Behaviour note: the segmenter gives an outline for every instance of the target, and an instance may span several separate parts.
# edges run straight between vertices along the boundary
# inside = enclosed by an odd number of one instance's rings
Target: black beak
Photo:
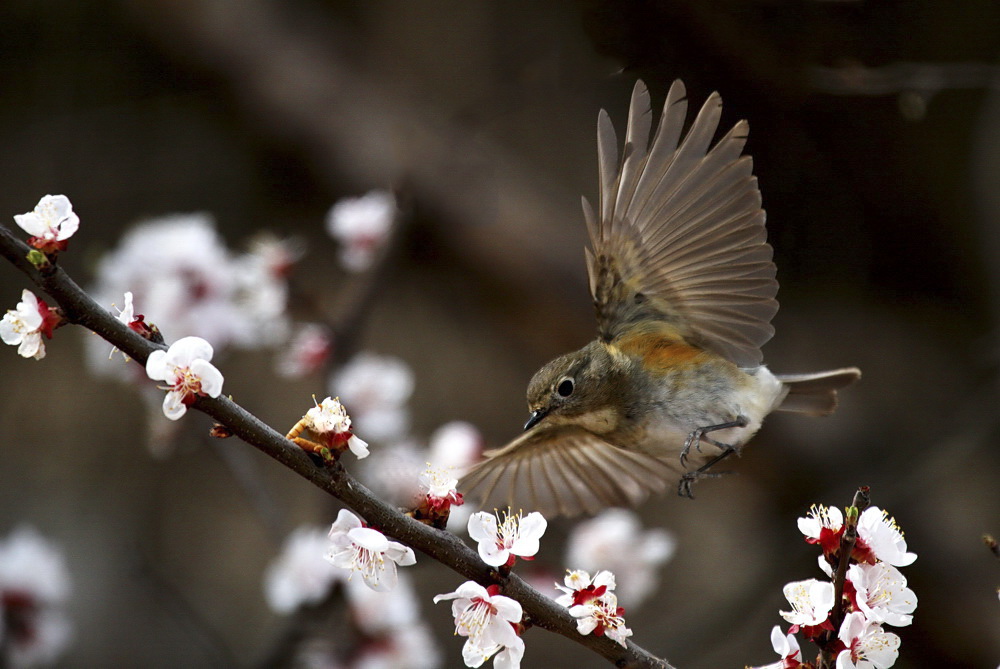
[[[528,430],[537,424],[546,416],[548,412],[544,410],[538,410],[533,412],[532,412],[528,420],[523,427],[526,432]]]

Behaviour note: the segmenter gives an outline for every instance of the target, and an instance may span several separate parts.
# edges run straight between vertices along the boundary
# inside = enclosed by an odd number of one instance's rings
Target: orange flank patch
[[[647,369],[668,368],[693,363],[709,355],[701,349],[689,345],[675,338],[656,333],[640,333],[635,335],[624,337],[613,346],[623,353],[640,358]]]

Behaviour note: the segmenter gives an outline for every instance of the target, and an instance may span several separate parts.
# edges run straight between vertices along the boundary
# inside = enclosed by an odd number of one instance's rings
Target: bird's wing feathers
[[[653,492],[662,492],[666,481],[676,479],[677,469],[653,457],[614,446],[584,428],[570,425],[538,425],[504,447],[487,453],[487,458],[461,480],[461,488],[485,508],[510,506],[554,515],[561,514],[570,516],[586,513],[593,514],[609,506],[635,506]]]
[[[686,93],[680,80],[671,86],[655,136],[650,144],[651,115],[649,94],[640,80],[633,90],[625,146],[619,163],[615,130],[603,109],[598,120],[598,143],[601,196],[597,213],[584,200],[584,210],[592,248],[587,250],[588,271],[602,338],[608,342],[622,335],[632,323],[648,320],[665,321],[688,341],[719,354],[745,368],[761,364],[760,347],[773,335],[770,321],[777,310],[775,269],[764,226],[765,217],[750,156],[741,156],[748,132],[747,122],[740,122],[710,149],[721,115],[721,99],[715,92],[709,97],[682,141],[681,136],[687,110]]]

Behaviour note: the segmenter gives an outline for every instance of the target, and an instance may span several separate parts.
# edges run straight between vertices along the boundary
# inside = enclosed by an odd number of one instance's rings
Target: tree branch
[[[378,498],[338,463],[325,467],[316,464],[306,453],[228,397],[198,397],[192,407],[210,416],[231,430],[233,434],[284,465],[360,514],[370,524],[376,526],[387,535],[421,552],[452,569],[464,577],[485,585],[498,584],[503,594],[519,601],[533,624],[564,636],[592,650],[619,667],[653,667],[673,669],[671,665],[630,642],[626,649],[608,638],[578,634],[575,622],[566,609],[531,587],[515,574],[503,575],[482,562],[477,553],[451,533],[430,527],[408,517]],[[90,329],[142,365],[153,351],[164,348],[141,337],[115,318],[110,311],[97,303],[66,273],[55,263],[40,271],[25,259],[30,249],[4,226],[0,225],[0,254],[21,270],[62,309],[66,320]]]

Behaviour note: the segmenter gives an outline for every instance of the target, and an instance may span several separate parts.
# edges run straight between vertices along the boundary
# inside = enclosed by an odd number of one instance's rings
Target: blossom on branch
[[[899,570],[885,562],[878,562],[874,565],[862,564],[853,564],[848,569],[846,577],[855,590],[853,601],[854,607],[864,613],[869,620],[899,627],[910,625],[912,621],[912,614],[917,606],[917,598],[912,589],[906,587],[906,579]]]
[[[780,627],[776,624],[771,631],[771,641],[773,649],[781,658],[779,661],[769,664],[756,667],[752,669],[797,669],[802,666],[802,658],[800,648],[794,634],[782,634]]]
[[[870,551],[870,555],[863,559],[858,556],[859,561],[866,561],[873,565],[876,560],[885,562],[896,567],[908,566],[916,560],[916,554],[907,552],[905,539],[901,530],[896,523],[886,512],[875,506],[871,506],[861,513],[858,522],[858,542],[864,544]]]
[[[319,454],[326,460],[334,459],[340,452],[348,449],[359,459],[369,456],[368,443],[353,434],[351,418],[338,398],[328,397],[307,411],[304,417],[285,436],[305,450]],[[320,440],[319,444],[299,436],[304,430],[308,430]]]
[[[801,581],[788,583],[784,586],[783,591],[786,598],[793,607],[793,611],[779,611],[780,615],[787,621],[793,625],[792,633],[796,632],[800,627],[805,628],[806,635],[812,637],[816,628],[833,629],[827,619],[834,604],[834,587],[832,583],[815,579],[809,579]]]
[[[494,665],[495,669],[517,669],[524,654],[524,642],[518,635],[513,625],[520,622],[523,614],[521,605],[517,601],[499,594],[499,587],[493,584],[487,588],[468,580],[451,593],[436,595],[433,599],[434,603],[446,600],[453,600],[452,607],[456,635],[468,637],[463,649],[463,658],[467,667],[478,667],[495,654]]]
[[[615,590],[616,584],[615,575],[609,571],[605,570],[599,571],[592,579],[588,572],[580,570],[568,571],[564,581],[564,585],[555,584],[555,588],[564,593],[556,598],[556,603],[569,607],[576,605],[583,604]]]
[[[61,319],[46,303],[26,288],[22,293],[22,297],[15,309],[7,311],[0,323],[0,340],[9,345],[18,346],[18,354],[26,358],[43,359],[46,352],[42,336],[51,339],[53,330],[59,323]]]
[[[626,639],[632,635],[632,630],[625,626],[624,616],[625,608],[618,606],[617,597],[611,592],[606,592],[600,596],[570,607],[569,612],[577,621],[577,629],[580,634],[585,635],[593,633],[597,636],[606,636],[623,646],[627,646]]]
[[[846,648],[837,655],[835,669],[886,669],[894,664],[899,654],[900,639],[896,634],[884,632],[879,624],[866,618],[863,613],[853,612],[846,616],[841,626],[838,637]]]
[[[46,254],[65,250],[69,239],[79,228],[79,217],[72,211],[72,205],[65,195],[45,195],[38,203],[32,212],[14,216],[16,224],[31,236],[27,241],[28,245]]]
[[[397,565],[408,566],[415,563],[415,556],[413,550],[397,542],[388,540],[381,532],[364,525],[361,519],[346,509],[341,509],[329,532],[329,538],[332,544],[324,557],[335,566],[361,573],[364,582],[372,589],[378,591],[388,591],[395,587],[397,580]]]
[[[521,512],[514,514],[509,508],[505,511],[498,511],[493,514],[486,512],[479,512],[472,515],[468,522],[468,532],[471,538],[478,542],[478,553],[486,564],[496,567],[513,565],[517,557],[531,560],[539,548],[539,540],[546,530],[547,522],[539,512],[533,512],[524,517]]]
[[[162,406],[164,414],[168,419],[177,420],[186,413],[187,407],[192,404],[198,395],[216,398],[221,394],[223,379],[222,373],[209,362],[213,355],[212,346],[206,341],[198,337],[185,337],[173,343],[167,351],[159,350],[152,352],[147,360],[146,371],[149,378],[167,382],[160,388],[168,391]]]

